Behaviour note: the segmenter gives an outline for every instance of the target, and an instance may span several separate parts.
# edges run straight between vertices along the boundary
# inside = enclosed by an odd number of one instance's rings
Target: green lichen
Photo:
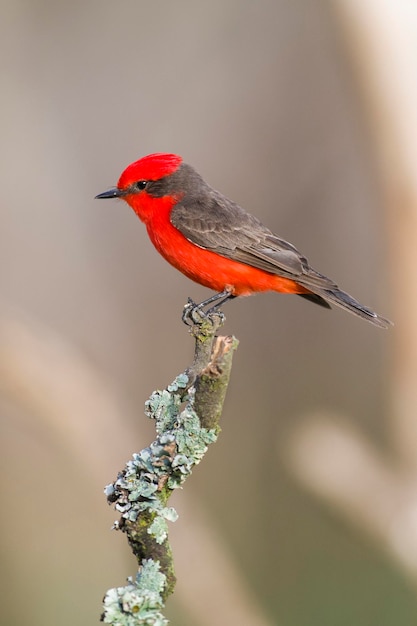
[[[159,562],[149,559],[143,561],[135,580],[128,578],[128,584],[124,587],[110,589],[106,594],[104,600],[104,612],[102,618],[102,622],[119,626],[138,626],[142,625],[157,626],[166,626],[168,621],[159,610],[164,607],[162,595],[166,582],[166,576],[160,572]]]
[[[137,546],[137,552],[147,555],[152,541],[162,548],[167,541],[168,533],[167,521],[176,521],[178,515],[174,508],[165,505],[172,490],[180,487],[203,457],[209,444],[217,439],[216,431],[202,428],[197,414],[194,409],[194,387],[187,390],[188,378],[186,374],[181,374],[164,390],[154,392],[146,403],[145,414],[156,422],[157,438],[149,446],[134,454],[114,483],[105,487],[107,498],[121,514],[122,522],[115,522],[115,528],[121,528],[129,532],[130,542]],[[143,591],[143,582],[149,576],[151,560],[144,560],[136,582],[129,581],[128,586],[110,590],[105,597],[104,621],[119,626],[137,626],[141,624],[167,624],[159,610],[162,605],[153,593]],[[158,590],[165,597],[175,581],[169,547],[163,560],[165,573],[159,572],[158,562],[159,582],[166,586]]]
[[[154,538],[158,544],[162,544],[166,540],[168,535],[168,531],[167,520],[174,522],[178,519],[178,515],[176,511],[173,507],[165,507],[159,511],[159,514],[155,516],[155,517],[148,529],[149,534],[151,534]]]
[[[164,626],[169,623],[161,613],[165,600],[173,590],[176,581],[171,550],[168,540],[168,521],[176,521],[178,515],[174,508],[165,505],[173,489],[179,488],[203,457],[210,443],[215,442],[219,431],[218,420],[224,397],[223,391],[218,398],[218,387],[211,386],[210,374],[201,374],[209,362],[214,333],[220,322],[220,317],[216,328],[204,320],[199,330],[196,325],[192,327],[196,342],[196,350],[193,368],[178,376],[165,390],[153,392],[145,406],[145,414],[155,422],[157,437],[149,446],[134,454],[116,480],[105,488],[107,498],[121,515],[121,520],[115,523],[114,527],[125,532],[133,552],[141,565],[135,580],[129,579],[126,586],[108,590],[104,600],[103,621],[114,626],[134,626],[145,625]],[[232,360],[225,375],[224,390],[227,385]],[[207,379],[205,387],[198,384],[202,376]],[[222,379],[224,372],[220,367],[218,378]],[[203,427],[199,418],[200,412],[205,422]],[[197,407],[196,396],[201,403]],[[200,401],[204,394],[204,404]]]
[[[126,520],[135,521],[143,511],[153,512],[156,515],[147,531],[159,542],[163,541],[162,537],[166,537],[166,527],[165,502],[169,494],[162,491],[165,485],[171,490],[180,487],[203,457],[209,444],[214,442],[217,437],[216,430],[202,428],[197,414],[194,409],[194,388],[183,394],[189,379],[185,374],[181,374],[165,390],[154,392],[145,405],[145,412],[148,417],[155,420],[158,436],[151,445],[133,456],[115,482],[104,489],[109,501],[115,503],[115,507]],[[185,401],[185,408],[180,411]]]
[[[178,375],[174,381],[169,385],[168,385],[167,389],[169,392],[173,392],[177,391],[181,389],[185,389],[189,381],[188,375],[185,373],[181,373],[183,374]]]

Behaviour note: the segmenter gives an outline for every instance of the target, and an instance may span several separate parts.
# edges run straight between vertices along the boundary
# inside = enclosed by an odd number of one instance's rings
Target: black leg
[[[227,288],[225,290],[219,293],[215,294],[209,298],[194,306],[200,308],[204,308],[208,305],[217,302],[210,310],[214,310],[224,302],[229,299],[234,297],[231,292]]]
[[[208,314],[212,313],[218,310],[223,304],[229,300],[234,299],[236,296],[232,294],[229,292],[228,294],[223,297],[219,299],[215,305],[211,307],[207,311]],[[224,294],[217,294],[218,296],[222,296]]]

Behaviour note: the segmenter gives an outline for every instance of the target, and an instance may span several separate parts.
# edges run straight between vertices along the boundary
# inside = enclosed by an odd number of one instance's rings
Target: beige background
[[[8,625],[98,623],[103,592],[136,572],[122,535],[109,532],[115,513],[108,509],[102,491],[134,451],[150,443],[154,434],[143,413],[143,404],[153,389],[164,386],[189,363],[193,344],[179,318],[187,296],[202,300],[210,294],[169,267],[152,248],[143,226],[124,203],[94,201],[93,196],[115,184],[126,164],[156,150],[178,152],[214,186],[260,217],[270,228],[302,249],[314,267],[338,281],[343,288],[384,315],[394,318],[396,306],[389,285],[387,215],[369,119],[339,16],[327,2],[313,1],[144,2],[140,0],[70,2],[4,0],[0,25],[2,46],[1,157],[1,422],[2,514],[0,524],[3,602],[2,621]],[[397,329],[385,333],[338,310],[329,312],[294,297],[268,294],[228,304],[226,331],[240,338],[224,413],[222,437],[175,500],[181,516],[173,533],[181,582],[166,611],[176,625],[245,623],[244,618],[227,618],[227,611],[242,610],[248,624],[408,626],[417,620],[413,578],[388,552],[381,537],[352,524],[342,509],[325,504],[302,485],[290,457],[295,429],[307,428],[311,413],[337,414],[349,428],[360,431],[382,454],[389,453],[390,350]],[[218,583],[225,593],[217,602],[209,590]]]

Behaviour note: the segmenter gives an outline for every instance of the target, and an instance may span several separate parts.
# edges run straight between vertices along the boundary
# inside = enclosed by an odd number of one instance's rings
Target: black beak
[[[117,198],[122,196],[123,194],[123,190],[121,190],[116,187],[114,187],[106,191],[95,196],[95,199],[102,199]]]

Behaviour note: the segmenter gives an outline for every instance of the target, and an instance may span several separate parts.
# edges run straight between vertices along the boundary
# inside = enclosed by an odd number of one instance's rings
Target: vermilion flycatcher
[[[313,269],[303,255],[291,244],[275,235],[255,217],[208,185],[190,165],[185,164],[180,156],[173,154],[153,154],[144,157],[128,166],[121,175],[116,187],[96,196],[96,198],[120,198],[126,201],[145,224],[150,238],[156,248],[167,261],[191,279],[216,291],[215,295],[196,306],[201,307],[214,303],[212,309],[216,309],[227,300],[239,296],[246,296],[257,292],[272,291],[295,294],[328,308],[333,304],[347,310],[379,327],[386,328],[392,323],[361,304],[342,290],[331,280]]]

